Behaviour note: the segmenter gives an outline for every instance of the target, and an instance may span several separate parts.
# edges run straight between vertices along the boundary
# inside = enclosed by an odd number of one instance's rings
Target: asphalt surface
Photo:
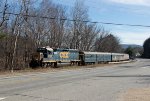
[[[46,73],[34,73],[26,75],[14,76],[10,77],[0,76],[0,101],[124,101],[124,100],[120,98],[123,96],[124,92],[125,92],[130,89],[137,88],[146,88],[150,87],[150,60],[143,59],[139,59],[135,62],[115,65],[102,67],[92,68],[84,68],[76,70],[69,70],[61,71]]]

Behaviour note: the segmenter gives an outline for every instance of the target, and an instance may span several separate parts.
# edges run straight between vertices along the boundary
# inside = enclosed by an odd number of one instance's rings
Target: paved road
[[[122,97],[126,91],[136,88],[145,88],[150,87],[150,60],[140,59],[138,59],[137,62],[108,66],[97,68],[87,68],[75,70],[57,71],[59,72],[44,73],[32,74],[19,76],[9,77],[0,77],[0,101],[125,101]]]

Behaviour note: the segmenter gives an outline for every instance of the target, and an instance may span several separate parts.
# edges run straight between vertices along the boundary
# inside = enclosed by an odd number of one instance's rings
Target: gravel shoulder
[[[120,101],[150,101],[150,88],[130,88],[132,89],[128,89],[125,93],[121,95]]]

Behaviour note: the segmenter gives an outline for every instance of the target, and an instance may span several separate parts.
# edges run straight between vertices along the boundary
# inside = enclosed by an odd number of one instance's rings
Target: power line
[[[20,15],[28,17],[31,17],[35,18],[36,17],[44,19],[53,19],[64,20],[78,22],[83,22],[94,23],[98,23],[106,25],[120,26],[124,26],[135,27],[143,27],[150,28],[150,25],[146,25],[136,24],[127,24],[119,23],[105,22],[101,22],[97,21],[95,22],[88,20],[78,20],[65,18],[61,18],[51,17],[42,16],[32,15],[21,14],[15,13],[5,13],[6,14],[13,15],[17,16]],[[4,13],[3,12],[0,12],[0,13]]]

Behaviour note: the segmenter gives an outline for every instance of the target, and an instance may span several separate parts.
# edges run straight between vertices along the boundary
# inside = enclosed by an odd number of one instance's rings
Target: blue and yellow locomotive
[[[36,53],[33,53],[32,55],[32,59],[30,63],[30,67],[34,67],[48,65],[54,65],[52,66],[57,67],[57,63],[72,63],[70,64],[78,63],[80,62],[79,55],[79,51],[75,49],[62,49],[58,48],[54,49],[49,47],[41,47],[43,48],[38,48]]]
[[[41,67],[46,65],[50,65],[56,67],[57,67],[57,63],[68,63],[72,64],[85,65],[87,63],[99,63],[104,62],[102,63],[113,62],[129,60],[129,56],[128,54],[120,53],[116,53],[100,52],[90,52],[80,51],[76,49],[65,49],[55,48],[57,49],[48,47],[41,47],[43,48],[38,48],[36,54],[35,52],[32,56],[32,59],[30,63],[30,67],[34,67],[41,66]]]

